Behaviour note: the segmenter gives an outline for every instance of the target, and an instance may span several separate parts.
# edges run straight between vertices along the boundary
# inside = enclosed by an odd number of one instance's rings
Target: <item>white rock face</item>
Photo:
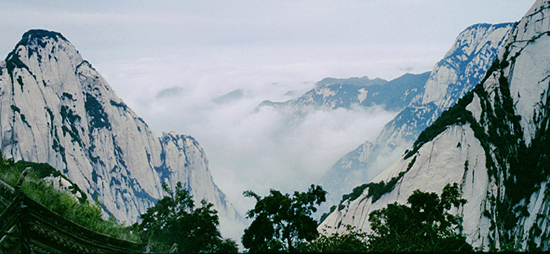
[[[371,181],[375,183],[394,179],[395,185],[377,200],[368,195],[368,187],[355,200],[345,200],[342,208],[331,213],[319,228],[330,226],[339,231],[345,230],[344,225],[350,224],[369,232],[368,215],[371,211],[382,208],[393,202],[405,203],[407,197],[416,189],[439,193],[447,183],[459,183],[463,197],[469,202],[455,212],[463,216],[463,225],[467,240],[475,247],[480,247],[487,251],[491,246],[497,249],[512,245],[522,251],[550,250],[550,226],[548,218],[550,210],[550,192],[547,188],[550,177],[549,155],[550,151],[548,122],[550,122],[550,64],[550,53],[550,0],[538,0],[521,20],[508,37],[496,63],[481,84],[476,87],[431,126],[425,130],[416,142],[412,150]],[[436,98],[437,92],[423,99]]]
[[[368,146],[368,153],[364,153],[367,149],[363,144],[355,150],[350,152],[333,165],[323,178],[320,183],[330,194],[330,202],[337,203],[344,193],[349,193],[355,187],[370,180],[401,157],[406,149],[410,147],[421,132],[438,118],[441,113],[454,104],[465,94],[481,81],[490,65],[496,57],[513,25],[508,23],[495,25],[483,24],[474,25],[464,30],[457,38],[454,44],[444,57],[434,68],[423,89],[423,93],[417,95],[408,106],[401,111],[394,119],[387,124],[376,139]]]
[[[0,68],[0,129],[2,137],[1,149],[4,156],[19,160],[48,163],[59,170],[92,198],[97,198],[104,206],[105,211],[120,220],[132,223],[153,204],[165,194],[161,184],[165,182],[172,188],[179,181],[190,191],[197,203],[204,199],[214,204],[220,216],[240,220],[239,215],[213,181],[208,168],[208,161],[202,148],[192,137],[171,133],[165,134],[159,139],[141,118],[136,115],[115,93],[103,78],[76,50],[61,34],[42,30],[31,30],[23,35],[22,39],[8,56]]]
[[[444,186],[450,182],[460,182],[465,173],[465,161],[469,161],[468,166],[468,173],[473,174],[480,167],[484,167],[485,160],[483,150],[479,142],[474,136],[472,129],[467,126],[458,126],[448,129],[430,143],[422,147],[415,156],[399,160],[381,174],[374,178],[371,182],[389,181],[404,171],[408,172],[400,178],[393,191],[383,196],[372,205],[372,199],[367,197],[366,192],[354,201],[343,203],[347,206],[342,210],[334,212],[324,221],[322,225],[353,225],[368,231],[370,227],[368,220],[368,214],[373,211],[384,207],[389,203],[397,202],[404,203],[414,190],[419,189],[427,191],[440,193]],[[474,182],[487,182],[482,178],[476,178]],[[456,169],[457,163],[461,163],[461,168]],[[437,160],[430,160],[434,157],[442,158]],[[421,187],[417,186],[418,183],[424,183]],[[470,201],[467,205],[473,205]],[[408,167],[409,163],[413,166]]]

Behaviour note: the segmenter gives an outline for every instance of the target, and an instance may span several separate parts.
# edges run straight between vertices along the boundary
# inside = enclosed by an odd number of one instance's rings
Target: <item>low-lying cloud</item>
[[[529,8],[530,2],[508,0],[504,1],[350,1],[241,1],[234,3],[203,1],[140,1],[129,5],[123,2],[109,1],[78,2],[60,1],[54,3],[32,0],[28,1],[6,1],[0,11],[4,19],[0,25],[4,39],[0,43],[0,50],[5,55],[11,51],[24,32],[32,28],[43,28],[60,32],[68,38],[111,84],[119,96],[148,123],[157,134],[172,130],[195,137],[204,148],[210,160],[211,171],[216,182],[242,213],[254,203],[241,197],[242,191],[250,189],[264,196],[270,187],[284,191],[303,190],[320,176],[335,160],[367,139],[372,139],[393,114],[373,108],[314,112],[290,129],[286,124],[287,113],[265,107],[255,111],[262,100],[283,101],[298,96],[314,86],[314,82],[326,77],[343,78],[366,75],[372,78],[392,79],[408,71],[419,73],[427,71],[442,57],[462,29],[474,23],[515,21]],[[213,100],[236,90],[243,92],[225,103],[216,104]]]
[[[138,113],[159,136],[166,131],[173,131],[194,137],[205,150],[214,180],[241,214],[252,208],[255,200],[243,197],[243,191],[250,190],[265,196],[271,188],[286,192],[305,191],[310,184],[317,183],[323,174],[341,157],[368,139],[373,140],[385,124],[394,117],[395,113],[383,111],[380,107],[343,109],[311,112],[299,121],[290,120],[292,111],[265,106],[257,107],[264,100],[285,101],[300,95],[315,87],[315,82],[324,78],[312,68],[312,77],[321,76],[312,82],[305,76],[298,76],[297,73],[303,73],[315,63],[287,64],[275,61],[267,67],[264,63],[243,68],[241,64],[222,61],[214,62],[214,55],[204,54],[197,58],[187,55],[188,62],[177,59],[187,59],[178,54],[155,58],[126,59],[99,64],[95,66],[113,86],[117,93],[132,109]],[[222,230],[239,239],[241,233],[222,225]],[[233,93],[237,95],[222,103],[215,103],[217,99]],[[347,78],[341,76],[326,74],[332,76]],[[289,66],[297,68],[289,70]]]
[[[189,70],[179,70],[164,59],[141,59],[133,63],[119,62],[109,65],[110,71],[106,79],[119,85],[116,90],[131,107],[146,120],[156,133],[173,130],[179,133],[194,136],[205,150],[210,162],[210,168],[215,181],[242,214],[251,207],[254,201],[243,198],[242,191],[252,190],[263,196],[272,188],[287,192],[306,189],[309,185],[317,182],[333,163],[346,153],[354,149],[367,139],[374,139],[381,129],[395,114],[377,107],[369,108],[338,109],[331,111],[314,111],[299,121],[288,122],[293,111],[258,106],[263,100],[282,101],[292,99],[291,95],[302,94],[315,86],[314,82],[299,82],[259,79],[255,82],[247,82],[248,78],[238,79],[239,75],[225,81],[214,81],[212,77],[190,78]],[[238,96],[234,96],[226,103],[216,103],[215,100],[234,91],[239,91]]]

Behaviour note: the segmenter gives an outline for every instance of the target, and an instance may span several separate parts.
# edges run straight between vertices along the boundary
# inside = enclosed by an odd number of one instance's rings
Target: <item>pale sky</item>
[[[203,0],[123,1],[104,0],[90,1],[48,1],[38,0],[12,1],[0,0],[0,54],[6,56],[28,29],[41,28],[62,33],[107,80],[121,98],[149,124],[158,135],[167,130],[194,136],[206,150],[214,180],[243,214],[253,202],[242,197],[242,191],[250,189],[264,196],[271,187],[285,191],[304,190],[318,179],[336,160],[368,139],[374,139],[383,126],[396,113],[370,109],[341,110],[334,112],[318,112],[305,119],[303,123],[289,130],[283,123],[286,115],[267,109],[254,111],[260,102],[267,99],[278,101],[288,100],[312,88],[315,82],[327,77],[345,78],[366,76],[373,78],[393,79],[407,72],[420,73],[431,70],[450,48],[458,34],[468,26],[478,23],[518,22],[535,0],[354,0],[262,1],[258,0],[222,1]],[[211,100],[236,89],[244,89],[244,98],[226,105],[217,105]],[[172,96],[159,96],[160,91],[172,91]]]
[[[529,0],[464,0],[458,1],[436,0],[375,0],[261,1],[257,0],[229,1],[182,1],[178,0],[156,1],[41,1],[4,1],[0,2],[2,38],[0,52],[8,53],[26,30],[33,28],[42,28],[60,32],[72,42],[91,63],[96,65],[127,58],[156,57],[160,55],[178,53],[187,54],[211,52],[221,57],[220,61],[236,61],[234,68],[241,70],[269,64],[261,60],[266,58],[275,64],[302,67],[316,67],[319,71],[297,74],[290,69],[289,73],[307,81],[315,81],[326,76],[378,76],[388,79],[400,75],[404,70],[421,71],[429,70],[450,46],[458,33],[473,23],[492,23],[517,21],[535,1]],[[382,66],[384,70],[376,70],[375,66]]]

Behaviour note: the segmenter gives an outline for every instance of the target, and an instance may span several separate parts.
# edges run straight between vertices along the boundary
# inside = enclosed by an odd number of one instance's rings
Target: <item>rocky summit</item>
[[[169,132],[158,138],[144,121],[131,110],[89,62],[85,61],[72,44],[60,33],[42,30],[31,30],[24,34],[20,42],[0,65],[0,109],[1,151],[5,158],[48,163],[61,172],[88,194],[91,199],[96,199],[103,204],[104,211],[122,221],[133,223],[143,213],[165,195],[162,186],[164,182],[172,189],[179,181],[189,190],[196,202],[205,199],[215,205],[222,219],[239,220],[240,216],[213,181],[208,166],[208,159],[197,141],[192,137]]]

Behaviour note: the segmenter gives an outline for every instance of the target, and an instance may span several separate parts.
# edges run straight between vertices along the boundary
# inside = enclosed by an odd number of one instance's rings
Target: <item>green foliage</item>
[[[508,233],[515,228],[521,217],[527,217],[528,213],[525,209],[529,202],[528,197],[538,189],[540,185],[550,174],[550,154],[548,121],[550,97],[541,95],[541,102],[534,104],[534,115],[533,120],[536,126],[534,137],[528,145],[524,139],[524,131],[520,123],[522,117],[517,115],[508,80],[501,69],[510,63],[505,61],[500,63],[496,60],[493,74],[498,74],[498,84],[490,95],[484,89],[476,88],[475,93],[479,96],[483,114],[481,121],[484,125],[484,129],[474,130],[486,152],[488,174],[505,187],[501,197],[497,197],[496,207],[494,215],[496,222],[493,228],[505,229],[499,233],[498,244],[495,248],[505,249],[504,245],[511,246],[516,241],[528,241],[515,234]]]
[[[35,175],[37,178],[41,179],[49,176],[58,177],[62,176],[62,174],[50,165],[46,163],[36,163],[24,161],[19,161],[14,164],[14,165],[17,169],[18,172],[22,172],[25,168],[29,167],[33,168],[31,173]]]
[[[97,202],[93,205],[85,198],[78,199],[73,195],[66,191],[57,189],[52,186],[50,182],[42,179],[49,176],[60,177],[60,172],[56,170],[48,164],[44,163],[35,163],[23,161],[19,161],[15,163],[10,159],[3,159],[0,155],[0,179],[13,187],[17,180],[25,168],[30,167],[31,171],[26,177],[22,187],[23,193],[63,217],[93,231],[99,232],[120,239],[134,241],[138,241],[139,239],[130,228],[122,224],[117,223],[113,217],[108,220],[102,219],[102,212],[101,205]]]
[[[15,171],[21,173],[24,169],[28,167],[32,168],[31,175],[36,179],[42,179],[48,177],[56,177],[63,178],[69,182],[70,182],[68,178],[64,176],[57,170],[50,165],[46,163],[36,163],[24,161],[19,161],[14,164]],[[87,195],[83,192],[80,189],[76,184],[68,187],[72,194],[80,193],[81,197],[79,199],[80,202],[83,203],[87,201]]]
[[[342,200],[340,204],[342,204],[343,201],[348,200],[351,202],[352,201],[356,200],[363,192],[366,188],[369,188],[375,184],[367,183],[367,184],[363,184],[354,188],[351,193],[347,194],[345,194],[342,196]],[[384,184],[383,182],[380,183]],[[377,182],[376,184],[378,184]]]
[[[376,183],[369,183],[363,184],[354,188],[351,193],[343,195],[339,205],[337,206],[332,206],[329,213],[325,213],[320,217],[320,222],[323,222],[326,218],[331,213],[337,208],[339,212],[346,207],[343,204],[344,201],[349,200],[350,202],[356,200],[367,188],[367,197],[372,197],[372,203],[373,203],[380,199],[383,195],[392,191],[397,183],[404,175],[414,164],[416,160],[415,156],[408,165],[408,167],[406,171],[399,173],[399,175],[390,179],[387,184],[383,181]]]
[[[325,231],[316,239],[307,243],[303,243],[297,248],[299,252],[320,253],[363,253],[368,251],[368,247],[366,242],[367,234],[349,225],[346,225],[346,233],[333,233],[329,235],[326,231],[326,228],[322,230]]]
[[[163,185],[164,190],[169,194],[157,202],[155,206],[148,208],[147,212],[141,215],[142,221],[133,225],[141,232],[143,241],[147,241],[151,247],[155,250],[163,252],[168,251],[173,251],[186,253],[237,252],[238,250],[235,242],[227,239],[222,239],[221,235],[218,229],[219,221],[217,211],[213,209],[213,205],[202,199],[200,208],[195,208],[194,201],[188,191],[178,182],[174,191],[170,190],[166,184]]]
[[[381,196],[393,190],[393,189],[399,180],[403,177],[406,172],[401,172],[397,177],[393,177],[388,183],[384,183],[383,181],[379,183],[374,183],[369,187],[367,197],[372,197],[372,201],[373,203],[377,201]]]
[[[291,196],[272,189],[268,196],[262,197],[251,191],[244,192],[245,197],[252,197],[256,199],[256,204],[254,208],[247,213],[247,218],[254,219],[248,228],[244,232],[242,239],[243,246],[251,252],[281,252],[288,251],[292,252],[296,250],[296,246],[301,244],[306,241],[311,241],[317,238],[318,234],[317,229],[317,222],[310,216],[317,210],[315,206],[320,204],[326,200],[326,192],[319,186],[311,185],[307,192],[296,192]]]
[[[439,197],[434,193],[427,193],[416,190],[408,199],[407,205],[400,205],[396,203],[390,204],[385,208],[374,211],[370,214],[369,219],[373,233],[368,236],[368,242],[369,250],[377,252],[409,252],[413,251],[434,252],[471,251],[472,247],[465,241],[465,236],[457,232],[461,230],[461,218],[457,215],[453,215],[448,212],[452,207],[458,207],[466,203],[465,199],[459,199],[460,195],[457,183],[445,186],[442,193]]]
[[[406,172],[401,172],[398,176],[394,177],[387,183],[383,181],[376,183],[371,182],[354,188],[350,194],[346,194],[342,196],[342,202],[346,200],[350,200],[350,202],[355,200],[362,194],[364,190],[368,188],[367,197],[372,197],[372,203],[376,202],[379,199],[385,194],[392,191],[395,186],[399,180],[403,177]],[[413,166],[416,156],[409,164],[409,169]]]
[[[65,218],[74,222],[93,231],[99,232],[109,236],[125,240],[135,241],[139,241],[139,237],[133,233],[130,227],[123,224],[119,224],[114,217],[110,217],[107,221],[103,219],[102,207],[97,200],[93,205],[87,200],[81,202],[74,196],[64,191],[55,189],[49,182],[43,181],[27,181],[23,186],[23,190],[29,197],[47,207],[51,210]]]
[[[452,107],[442,113],[440,117],[433,123],[423,131],[419,135],[413,146],[413,149],[405,155],[405,160],[414,154],[415,154],[422,145],[432,140],[438,135],[447,129],[448,126],[456,124],[458,125],[462,125],[468,122],[472,123],[474,120],[473,116],[470,111],[465,109],[468,104],[472,101],[473,97],[473,92],[470,92],[462,98]]]
[[[334,206],[331,206],[329,212],[323,213],[320,218],[319,223],[320,224],[333,212],[336,210],[337,206],[336,205],[332,205]]]

